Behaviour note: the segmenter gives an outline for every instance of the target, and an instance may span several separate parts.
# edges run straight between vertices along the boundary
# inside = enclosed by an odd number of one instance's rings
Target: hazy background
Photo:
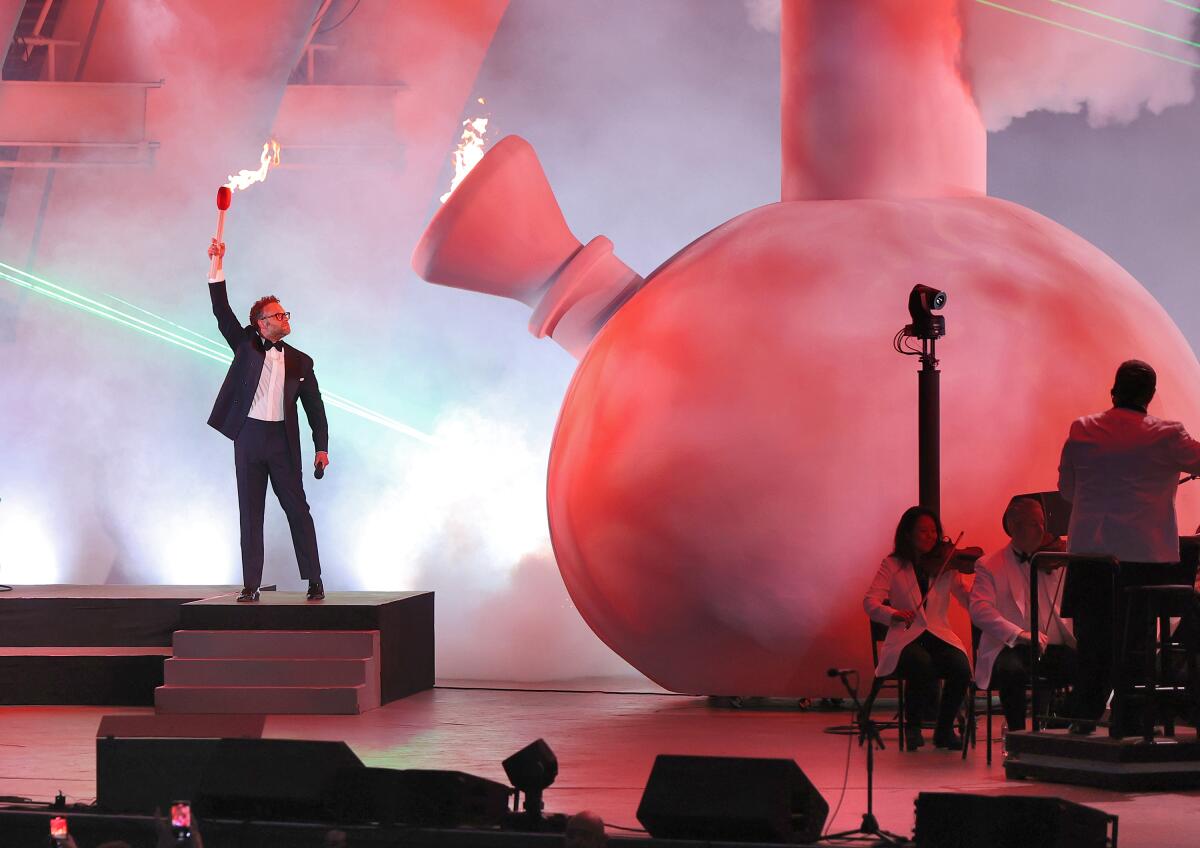
[[[778,4],[751,0],[527,0],[410,4],[402,17],[384,0],[337,0],[329,14],[346,22],[324,38],[343,44],[327,69],[330,81],[407,84],[393,117],[405,154],[400,168],[365,156],[338,169],[282,170],[235,199],[226,228],[230,297],[239,316],[259,294],[273,292],[293,314],[293,344],[313,356],[322,387],[430,435],[427,442],[331,408],[331,470],[321,483],[307,478],[328,589],[435,589],[439,676],[531,680],[635,673],[592,635],[570,605],[549,549],[543,489],[549,440],[575,361],[551,342],[528,335],[526,306],[423,284],[409,268],[409,255],[450,178],[449,161],[463,118],[487,115],[489,141],[516,132],[535,146],[570,226],[582,241],[604,232],[625,262],[644,275],[702,233],[743,211],[779,199]],[[0,581],[11,583],[238,583],[237,512],[230,442],[204,424],[225,366],[0,281],[0,438],[8,448],[0,470]],[[1166,0],[1091,0],[1086,6],[1166,34],[1153,34],[1043,0],[1014,0],[1003,5],[1130,43],[1117,45],[974,2],[964,2],[966,69],[989,127],[989,193],[1024,204],[1074,229],[1124,265],[1169,310],[1195,349],[1200,333],[1192,271],[1200,260],[1196,151],[1200,125],[1194,83],[1198,14]],[[106,303],[115,295],[178,325],[217,338],[204,280],[215,189],[230,172],[256,164],[312,15],[304,3],[279,6],[278,50],[228,31],[237,3],[110,3],[83,79],[165,80],[152,101],[150,135],[162,144],[153,169],[63,169],[46,192],[43,172],[22,171],[12,185],[0,231],[1,260]],[[283,513],[268,506],[266,580],[300,588]],[[16,235],[45,196],[47,209],[36,254]],[[340,131],[349,140],[376,132],[366,114],[361,127],[343,116]],[[1140,45],[1181,61],[1136,51]]]

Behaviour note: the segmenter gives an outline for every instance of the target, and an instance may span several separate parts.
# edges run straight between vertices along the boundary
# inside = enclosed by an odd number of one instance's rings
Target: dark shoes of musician
[[[905,751],[912,751],[922,747],[927,743],[920,727],[914,727],[910,726],[905,729]]]
[[[323,600],[325,597],[322,581],[319,579],[315,580],[310,580],[308,584],[307,599],[311,601]]]
[[[260,598],[260,594],[257,588],[252,589],[248,587],[245,587],[238,596],[236,600],[240,603],[253,602],[258,602]]]
[[[1087,721],[1073,721],[1068,728],[1068,733],[1073,736],[1087,736],[1092,734],[1096,728],[1095,722]]]
[[[963,743],[962,736],[953,729],[943,731],[936,731],[934,735],[934,745],[938,748],[961,751],[963,747]]]

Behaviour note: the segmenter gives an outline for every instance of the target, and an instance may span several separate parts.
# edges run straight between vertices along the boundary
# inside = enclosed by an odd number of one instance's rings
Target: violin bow
[[[938,579],[944,574],[949,563],[957,550],[958,545],[965,532],[960,532],[941,562],[937,571],[928,584],[928,590],[922,594],[919,609],[925,610],[929,594]]]

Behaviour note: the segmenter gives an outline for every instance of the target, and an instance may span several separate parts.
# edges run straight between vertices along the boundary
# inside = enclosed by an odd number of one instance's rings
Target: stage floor
[[[629,691],[630,681],[587,681],[593,691],[555,691],[549,683],[533,689],[517,684],[492,683],[485,689],[463,681],[440,681],[439,686],[358,716],[278,716],[266,720],[266,737],[346,741],[367,765],[397,768],[455,769],[506,782],[500,761],[537,737],[544,737],[559,758],[559,778],[545,795],[548,811],[571,812],[590,807],[611,824],[637,828],[635,812],[656,753],[785,757],[796,759],[833,808],[837,806],[847,767],[848,737],[823,733],[825,727],[848,722],[848,714],[837,712],[801,712],[794,709],[717,709],[701,698]],[[876,811],[883,828],[911,835],[916,793],[923,790],[1060,796],[1119,815],[1121,846],[1189,846],[1200,844],[1200,792],[1128,794],[1069,786],[1005,780],[999,749],[989,768],[981,746],[963,762],[958,754],[928,749],[902,755],[895,747],[895,730],[885,733],[888,749],[877,755]],[[4,707],[0,709],[0,795],[49,800],[60,787],[71,801],[90,800],[95,796],[95,733],[102,714],[147,714],[151,710],[89,707]],[[850,752],[848,787],[833,829],[857,827],[865,802],[865,758],[856,745]],[[562,687],[580,689],[578,680]]]

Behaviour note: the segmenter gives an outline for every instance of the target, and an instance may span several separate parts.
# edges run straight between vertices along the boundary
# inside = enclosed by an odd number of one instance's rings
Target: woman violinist
[[[920,720],[937,696],[937,679],[944,679],[933,740],[937,748],[960,749],[961,738],[952,727],[967,690],[972,671],[962,643],[949,624],[948,613],[951,594],[966,608],[970,593],[962,573],[970,570],[981,551],[957,552],[949,540],[942,540],[942,524],[933,510],[915,505],[904,512],[896,528],[892,553],[884,559],[865,596],[864,607],[871,620],[888,625],[888,634],[879,652],[876,677],[897,673],[906,683],[905,746],[909,751],[925,745]]]

